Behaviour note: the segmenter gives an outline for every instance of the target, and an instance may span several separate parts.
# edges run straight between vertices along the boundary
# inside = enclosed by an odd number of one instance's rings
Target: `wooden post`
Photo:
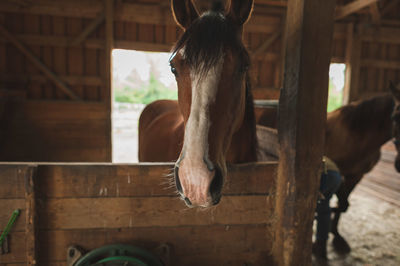
[[[26,224],[25,226],[26,256],[27,265],[37,265],[37,225],[36,202],[35,183],[35,179],[36,167],[26,167],[18,170],[18,174],[24,175],[25,188]]]
[[[311,250],[312,228],[319,184],[321,162],[323,151],[325,134],[326,110],[328,91],[328,77],[331,53],[331,46],[333,35],[333,27],[335,0],[324,1],[316,0],[288,0],[286,35],[285,74],[284,87],[281,93],[279,107],[279,120],[278,125],[280,149],[280,158],[278,170],[276,209],[277,217],[276,231],[274,246],[274,254],[275,265],[311,265]]]
[[[353,27],[353,34],[351,40],[351,44],[348,44],[347,50],[349,50],[349,55],[346,54],[346,68],[348,68],[346,71],[344,93],[344,103],[348,103],[358,99],[359,93],[359,82],[361,63],[361,57],[362,39],[361,28]],[[350,30],[348,28],[348,36]]]
[[[354,27],[354,23],[349,23],[347,26],[346,40],[345,61],[346,66],[345,77],[345,82],[343,92],[343,97],[342,101],[344,105],[348,104],[350,99],[351,87],[352,68],[353,68],[351,61],[352,59],[353,43]]]
[[[106,22],[105,25],[106,40],[105,58],[106,56],[105,64],[105,68],[106,78],[105,76],[106,84],[104,90],[102,99],[105,101],[109,119],[108,120],[108,125],[106,134],[109,136],[109,140],[107,144],[108,156],[107,161],[112,161],[112,120],[111,122],[112,108],[113,97],[112,88],[112,51],[114,47],[114,0],[104,0],[104,6]]]

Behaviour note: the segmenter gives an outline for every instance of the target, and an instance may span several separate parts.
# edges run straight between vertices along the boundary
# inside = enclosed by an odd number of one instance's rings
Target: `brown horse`
[[[248,74],[249,56],[242,42],[243,24],[249,19],[253,6],[253,0],[231,0],[226,13],[221,1],[213,1],[213,8],[200,16],[191,0],[172,0],[172,11],[177,24],[185,30],[173,49],[173,54],[170,60],[171,71],[175,75],[178,87],[178,102],[170,101],[158,101],[148,105],[142,113],[139,122],[139,161],[162,161],[178,159],[175,165],[174,174],[176,187],[181,197],[189,207],[195,206],[208,207],[216,204],[220,201],[223,181],[227,174],[226,162],[237,163],[256,161],[256,130],[252,96],[250,90]]]
[[[327,119],[325,154],[334,161],[335,161],[344,177],[344,181],[337,192],[338,204],[332,224],[331,230],[334,235],[333,245],[339,252],[350,252],[350,247],[342,236],[338,233],[338,224],[341,213],[346,211],[349,205],[348,198],[351,192],[364,175],[371,170],[379,160],[380,156],[380,149],[382,145],[394,137],[399,138],[399,133],[394,134],[394,132],[400,132],[398,124],[393,123],[394,119],[400,120],[400,115],[398,109],[396,116],[395,99],[395,93],[389,94],[388,94],[352,103],[329,113]],[[398,155],[395,163],[397,171],[399,171],[399,155]],[[391,83],[391,91],[396,92],[395,88]]]
[[[342,236],[338,233],[338,224],[341,213],[346,211],[349,205],[348,198],[354,188],[366,173],[370,171],[376,164],[380,157],[380,149],[383,144],[393,138],[398,153],[395,162],[395,166],[398,172],[400,172],[400,89],[390,84],[391,93],[355,102],[331,112],[327,115],[325,154],[337,163],[341,173],[344,177],[344,181],[337,192],[338,204],[332,224],[332,232],[334,236],[333,244],[338,251],[345,252],[350,252],[350,247]],[[275,126],[277,122],[277,115],[276,111],[270,110],[260,115],[259,123],[264,126]]]

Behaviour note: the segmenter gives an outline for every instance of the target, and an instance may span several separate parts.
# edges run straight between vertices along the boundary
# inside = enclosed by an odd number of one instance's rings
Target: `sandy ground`
[[[350,197],[350,206],[347,213],[343,214],[340,222],[339,229],[343,237],[345,237],[352,248],[352,253],[345,255],[340,255],[335,252],[330,244],[328,246],[328,253],[329,263],[321,265],[342,266],[400,266],[400,207],[393,205],[371,195],[364,191],[362,180]],[[115,104],[113,116],[113,162],[118,163],[132,163],[137,162],[137,136],[138,120],[140,113],[144,106],[140,105],[119,104]],[[319,265],[315,260],[313,265]]]
[[[314,261],[314,265],[349,266],[365,266],[369,265],[380,266],[400,266],[400,208],[375,197],[363,191],[362,181],[351,195],[350,200],[351,205],[346,213],[342,215],[339,226],[339,231],[348,242],[352,248],[351,253],[344,255],[340,255],[335,252],[331,244],[328,245],[328,264],[319,264]]]

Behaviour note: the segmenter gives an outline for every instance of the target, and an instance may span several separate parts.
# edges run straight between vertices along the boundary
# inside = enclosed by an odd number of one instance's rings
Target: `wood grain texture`
[[[223,196],[218,207],[205,211],[197,209],[188,209],[184,203],[176,197],[116,198],[91,198],[49,199],[44,202],[40,209],[39,214],[41,218],[40,229],[84,229],[107,228],[144,227],[152,226],[161,227],[180,226],[184,225],[191,226],[196,226],[214,224],[268,224],[272,215],[273,205],[273,199],[265,196]]]
[[[170,173],[173,165],[169,164],[112,165],[97,164],[95,165],[59,165],[39,165],[37,172],[37,186],[39,198],[75,198],[138,197],[170,197],[175,196],[174,189],[169,189],[170,179],[166,175]],[[237,165],[229,167],[229,173],[225,183],[223,191],[224,195],[272,195],[274,189],[277,164],[275,161],[270,163],[264,163]],[[13,199],[24,198],[23,185],[23,180],[16,175],[20,166],[0,165],[0,185],[8,189],[0,189],[0,198],[5,199]]]
[[[28,167],[24,173],[20,173],[23,175],[25,188],[25,233],[26,255],[26,259],[27,265],[38,265],[37,256],[39,239],[38,228],[38,215],[37,210],[36,187],[36,167]]]
[[[107,161],[110,152],[106,147],[111,140],[103,129],[109,128],[104,124],[109,117],[105,110],[104,106],[100,104],[57,102],[13,102],[6,104],[3,125],[7,125],[4,135],[4,139],[0,140],[2,147],[0,151],[0,158],[4,161]]]
[[[20,184],[24,187],[29,169],[35,168],[36,203],[38,212],[39,223],[37,243],[38,254],[37,259],[41,265],[58,265],[65,261],[65,249],[72,244],[77,244],[85,248],[90,249],[117,242],[141,246],[152,250],[163,242],[173,245],[174,265],[221,265],[228,262],[233,265],[247,263],[262,265],[271,262],[272,234],[272,223],[274,219],[274,188],[276,163],[262,163],[231,166],[221,203],[216,207],[208,210],[188,209],[172,190],[164,190],[164,185],[159,183],[162,174],[170,168],[173,164],[114,165],[110,164],[44,164],[30,165],[1,163],[0,168],[0,185],[6,184],[14,192],[10,193],[0,190],[0,207],[10,213],[14,208],[21,208],[21,215],[31,217],[28,211],[31,205],[25,203],[31,202],[30,191],[32,187],[27,187],[28,197],[24,200],[25,188],[19,189]],[[25,240],[25,227],[30,225],[30,219],[18,219],[12,234],[12,253],[2,257],[2,263],[16,265],[27,262],[25,255],[30,249]],[[0,213],[0,224],[6,220]]]
[[[271,243],[265,239],[271,239],[271,228],[267,225],[207,225],[209,226],[155,227],[131,228],[76,230],[60,230],[40,231],[42,239],[40,243],[39,256],[41,265],[65,265],[66,258],[65,251],[72,243],[77,244],[87,250],[95,249],[103,245],[118,243],[134,245],[153,251],[161,244],[168,243],[172,248],[172,265],[242,265],[246,263],[250,265],[268,265],[271,261],[270,253]],[[15,254],[11,253],[2,258],[2,263],[7,263],[17,266],[24,262],[24,257],[19,252]],[[15,233],[14,248],[20,251],[24,251],[23,233]]]
[[[277,233],[274,250],[276,265],[311,265],[311,254],[312,224],[316,203],[319,184],[319,170],[323,153],[323,149],[326,115],[326,108],[328,92],[328,77],[333,29],[334,1],[300,0],[288,2],[288,8],[286,29],[285,76],[283,89],[280,95],[278,128],[280,148],[280,157],[278,171],[276,210],[278,221],[275,229]]]

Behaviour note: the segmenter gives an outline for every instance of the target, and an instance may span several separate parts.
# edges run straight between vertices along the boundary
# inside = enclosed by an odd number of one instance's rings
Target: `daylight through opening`
[[[177,99],[177,92],[176,83],[173,75],[170,71],[169,62],[170,53],[143,52],[141,51],[114,49],[112,53],[113,67],[113,79],[112,83],[113,95],[113,110],[112,114],[113,134],[113,163],[133,163],[138,162],[138,120],[141,113],[146,104],[159,99]]]
[[[345,77],[346,65],[341,63],[332,63],[331,65],[330,63],[329,78],[329,92],[327,110],[329,112],[334,110],[342,106],[343,104],[343,95],[344,91]]]

